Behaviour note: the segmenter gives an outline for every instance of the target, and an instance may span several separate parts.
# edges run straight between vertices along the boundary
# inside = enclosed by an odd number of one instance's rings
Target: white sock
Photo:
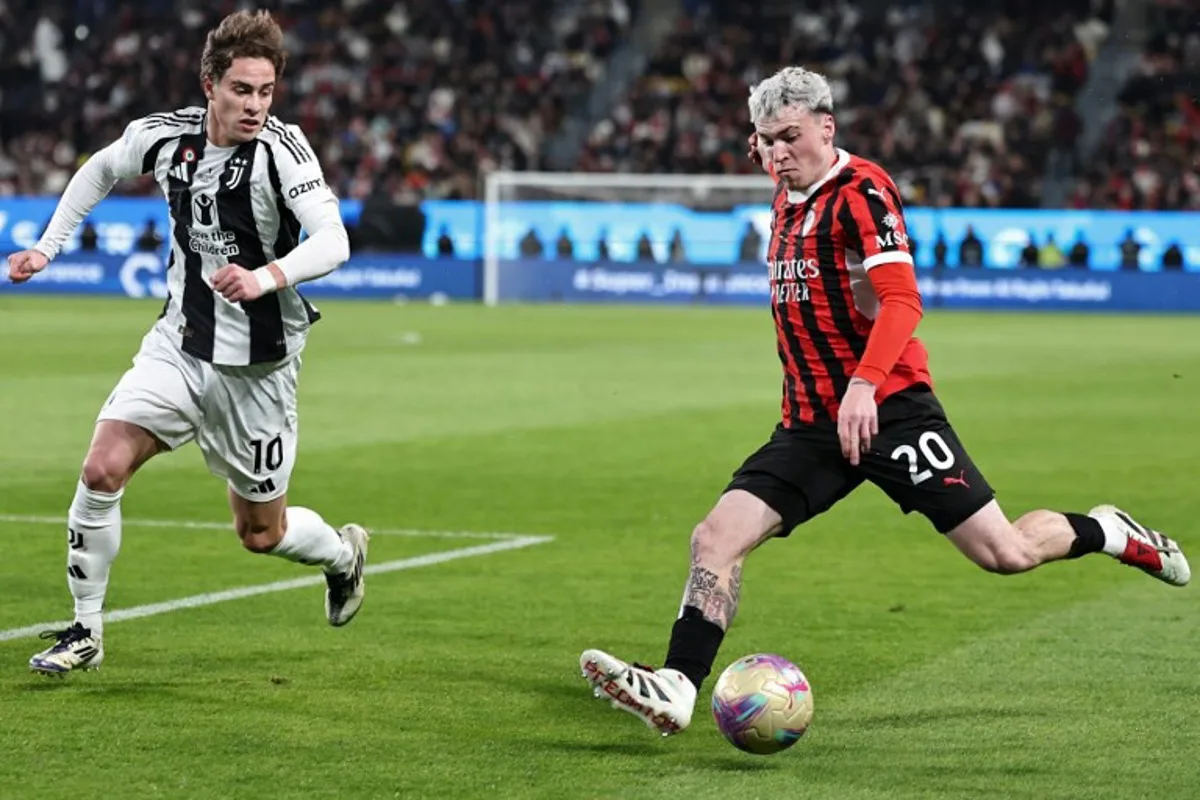
[[[1096,517],[1104,533],[1105,541],[1103,548],[1103,552],[1113,557],[1119,558],[1125,551],[1128,543],[1128,535],[1111,519],[1101,516]]]
[[[349,571],[353,562],[353,548],[313,510],[289,505],[286,511],[287,526],[283,539],[269,554],[299,563],[322,566],[326,573],[341,574]]]
[[[90,490],[80,481],[70,508],[68,518],[69,549],[68,554],[68,583],[75,602],[75,620],[87,628],[98,638],[103,635],[102,613],[111,565],[119,551],[122,532],[120,502],[123,490],[111,494]]]

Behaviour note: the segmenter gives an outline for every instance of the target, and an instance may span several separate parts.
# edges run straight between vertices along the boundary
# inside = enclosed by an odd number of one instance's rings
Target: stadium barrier
[[[438,255],[438,241],[444,230],[458,259],[484,259],[490,218],[495,257],[503,260],[521,257],[521,240],[531,231],[547,254],[554,254],[556,240],[564,231],[571,242],[576,261],[597,261],[600,239],[604,239],[611,261],[632,262],[643,233],[658,262],[667,262],[676,231],[689,264],[728,264],[739,260],[745,236],[753,230],[761,259],[769,239],[769,207],[764,204],[731,204],[719,211],[695,210],[680,202],[495,201],[488,209],[483,202],[440,200],[421,203],[426,223],[421,251],[430,258]],[[1080,238],[1088,244],[1090,269],[1115,271],[1120,263],[1120,243],[1129,232],[1140,246],[1139,261],[1142,270],[1159,271],[1163,252],[1173,241],[1181,245],[1188,271],[1200,271],[1200,212],[1148,212],[906,208],[905,214],[910,239],[917,243],[917,266],[933,267],[936,240],[942,235],[947,245],[947,266],[957,266],[959,245],[970,225],[983,244],[984,262],[995,268],[1015,268],[1031,234],[1040,246],[1052,234],[1064,254]],[[159,198],[110,197],[101,202],[89,217],[99,234],[99,251],[112,255],[130,255],[148,219],[154,221],[161,236],[169,232],[166,204]],[[0,251],[31,247],[55,209],[56,198],[0,198]],[[357,225],[362,213],[361,202],[343,199],[340,208],[347,225]],[[79,248],[78,232],[63,252],[73,252]]]
[[[1200,274],[1175,272],[1112,272],[1065,268],[1058,270],[956,269],[938,270],[918,269],[920,287],[928,308],[1037,309],[1200,313]],[[529,302],[765,305],[771,301],[766,269],[753,263],[727,266],[572,262],[538,259],[507,262],[501,276],[500,296],[510,300]],[[439,298],[474,302],[482,297],[482,263],[476,259],[429,259],[419,255],[358,254],[336,272],[301,287],[305,295],[315,298]],[[51,293],[166,298],[165,262],[157,254],[141,253],[125,256],[75,253],[62,256],[23,287],[0,281],[0,293]]]

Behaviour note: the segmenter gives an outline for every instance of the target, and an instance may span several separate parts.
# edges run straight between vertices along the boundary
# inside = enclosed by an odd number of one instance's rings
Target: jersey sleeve
[[[846,247],[859,253],[865,269],[888,263],[913,264],[903,212],[895,188],[885,179],[865,177],[848,188],[843,224],[847,232]]]
[[[109,163],[116,179],[126,179],[153,172],[154,164],[145,162],[157,138],[154,134],[154,128],[161,125],[149,118],[142,118],[128,124],[121,138],[111,143],[108,147]]]
[[[276,151],[281,193],[287,207],[298,219],[302,219],[322,204],[330,204],[336,209],[338,205],[337,198],[326,184],[320,164],[311,146],[303,133],[296,125],[280,125],[276,130],[279,141]]]

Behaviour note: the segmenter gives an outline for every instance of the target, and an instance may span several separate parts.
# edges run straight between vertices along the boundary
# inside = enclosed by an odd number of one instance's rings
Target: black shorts
[[[922,385],[890,395],[879,407],[879,432],[856,468],[843,456],[835,424],[816,424],[793,428],[778,426],[767,443],[749,457],[735,473],[726,490],[742,489],[760,498],[783,518],[782,536],[787,536],[793,528],[832,507],[867,479],[879,487],[907,514],[915,510],[928,518],[938,531],[946,534],[991,501],[995,494],[966,452],[932,390]]]

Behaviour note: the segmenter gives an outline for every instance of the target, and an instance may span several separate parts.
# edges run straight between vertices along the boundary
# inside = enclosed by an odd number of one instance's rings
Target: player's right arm
[[[142,161],[146,148],[142,119],[129,124],[121,138],[92,155],[74,175],[63,193],[45,232],[33,248],[10,255],[8,259],[10,281],[21,284],[45,268],[58,254],[65,243],[79,225],[120,179],[136,176],[142,172]]]

